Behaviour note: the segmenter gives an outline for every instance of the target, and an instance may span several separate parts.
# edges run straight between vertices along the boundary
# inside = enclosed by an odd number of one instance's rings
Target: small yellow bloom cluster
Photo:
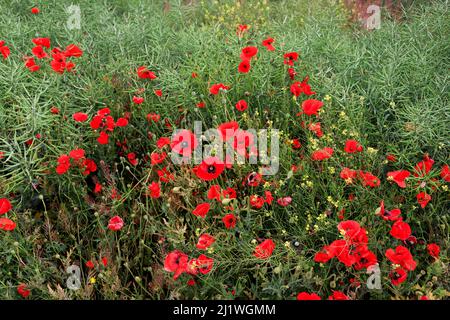
[[[327,199],[327,201],[337,208],[339,207],[339,200],[334,200],[332,196],[328,196]]]

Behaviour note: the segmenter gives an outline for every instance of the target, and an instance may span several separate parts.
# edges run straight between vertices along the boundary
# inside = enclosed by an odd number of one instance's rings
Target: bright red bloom
[[[353,153],[360,152],[364,149],[363,148],[359,143],[359,142],[355,140],[350,139],[348,140],[347,140],[345,145],[344,150],[346,153]]]
[[[70,157],[64,154],[58,158],[58,164],[56,170],[57,174],[61,175],[62,174],[66,173],[69,169],[71,165],[70,162]]]
[[[165,145],[169,145],[171,141],[170,138],[166,137],[163,137],[159,138],[156,144],[159,149],[162,149]]]
[[[49,38],[39,37],[37,38],[32,39],[32,42],[37,46],[42,46],[50,49],[51,43]]]
[[[149,185],[148,189],[150,193],[150,197],[155,198],[155,199],[160,197],[161,193],[160,184],[157,182],[153,182]]]
[[[225,166],[223,162],[217,157],[210,157],[208,158],[203,160],[201,164],[193,169],[197,177],[205,181],[209,181],[218,178],[220,175],[224,170]]]
[[[241,61],[238,67],[238,71],[241,73],[247,73],[249,72],[251,68],[251,64],[250,64],[249,60],[244,60],[242,61]]]
[[[198,205],[197,206],[192,212],[195,216],[198,216],[202,218],[205,218],[210,209],[210,204],[208,203],[202,203]]]
[[[302,82],[296,81],[298,82],[295,82],[291,85],[290,90],[293,95],[297,97],[302,93],[308,96],[313,95],[317,92],[312,91],[310,86],[309,83],[308,85],[309,77],[305,77]],[[290,74],[291,75],[292,71]]]
[[[253,254],[256,258],[261,259],[265,259],[269,258],[272,254],[275,248],[275,243],[270,239],[266,239],[256,247]]]
[[[222,219],[223,223],[224,223],[226,228],[229,229],[234,228],[236,224],[237,219],[236,218],[234,214],[226,214]]]
[[[284,54],[284,64],[286,64],[290,66],[293,66],[295,61],[297,61],[299,56],[297,52],[291,52]]]
[[[288,196],[289,197],[285,197],[277,199],[277,202],[280,206],[285,207],[289,205],[292,201],[292,198]]]
[[[197,148],[198,142],[196,137],[191,131],[184,129],[179,131],[172,137],[171,144],[171,149],[175,152],[186,157],[191,155],[194,149]]]
[[[308,129],[316,134],[317,137],[320,138],[323,136],[323,133],[321,129],[321,123],[319,122],[315,123],[313,123],[309,124]]]
[[[425,207],[432,198],[431,195],[430,195],[425,192],[420,192],[416,197],[419,204],[420,204],[421,208],[425,208]]]
[[[18,294],[22,296],[23,298],[27,298],[30,294],[31,291],[27,289],[27,288],[26,284],[21,283],[17,288],[17,290]]]
[[[346,167],[345,167],[341,170],[340,174],[340,177],[345,180],[347,181],[345,182],[351,183],[353,182],[353,178],[354,180],[357,176],[357,171],[350,169]]]
[[[85,151],[82,149],[75,149],[71,151],[70,150],[69,157],[75,160],[79,160],[85,157]]]
[[[219,124],[218,130],[220,134],[223,141],[227,141],[231,138],[235,136],[235,134],[239,127],[238,123],[234,121],[230,121],[232,122],[227,122],[220,125]]]
[[[203,274],[208,274],[212,269],[214,262],[215,261],[211,258],[209,258],[203,254],[201,254],[196,260],[196,265],[198,269],[199,272]]]
[[[201,101],[202,102],[199,102],[195,105],[199,108],[205,108],[206,104],[205,102]]]
[[[94,263],[90,260],[88,260],[85,264],[87,268],[92,269],[94,268]]]
[[[88,120],[88,115],[85,113],[80,112],[73,114],[73,119],[77,122],[84,122]]]
[[[216,95],[222,90],[229,90],[230,88],[230,87],[225,85],[221,83],[217,84],[215,84],[211,86],[209,91],[210,91],[211,94]]]
[[[35,46],[32,50],[33,55],[37,57],[38,59],[42,59],[48,57],[48,54],[44,51],[43,47],[38,45],[39,46]]]
[[[39,14],[40,10],[38,9],[40,8],[34,7],[31,9],[31,13],[34,14]]]
[[[151,157],[151,164],[154,165],[162,163],[166,158],[168,153],[164,152],[159,153],[155,152],[153,153],[152,153],[150,157]]]
[[[388,172],[387,175],[387,180],[392,181],[394,181],[398,186],[402,188],[406,188],[406,186],[405,179],[409,177],[410,176],[410,172],[406,170],[399,170],[397,171]]]
[[[405,222],[401,220],[397,220],[392,226],[390,233],[391,236],[395,238],[400,240],[404,240],[408,239],[411,234],[411,229],[408,223]]]
[[[379,178],[373,175],[372,173],[368,172],[359,171],[359,175],[362,180],[363,185],[365,186],[369,186],[373,188],[376,187],[378,187],[380,184],[381,183]]]
[[[392,154],[388,154],[387,156],[386,154],[386,160],[390,162],[395,162],[397,161],[397,157],[396,156]]]
[[[329,299],[327,300],[349,300],[348,296],[346,296],[343,292],[339,291],[333,291],[333,294],[327,298]]]
[[[319,110],[323,105],[323,102],[315,99],[309,99],[302,102],[302,109],[305,114],[310,116],[313,115],[317,115]]]
[[[440,175],[442,179],[443,179],[447,182],[450,182],[450,169],[448,165],[444,165],[442,168]]]
[[[132,99],[135,104],[139,104],[138,105],[143,103],[144,102],[144,98],[142,97],[133,96],[133,98]]]
[[[33,57],[30,57],[25,60],[25,65],[29,70],[31,72],[35,72],[39,70],[40,68],[40,67],[38,64],[37,66]]]
[[[228,189],[222,190],[222,196],[227,199],[236,199],[237,195],[236,191],[232,188],[230,187],[226,188]]]
[[[157,78],[157,76],[152,72],[147,69],[147,67],[143,66],[142,66],[137,69],[137,71],[138,77],[142,79],[148,79],[153,80]]]
[[[380,214],[383,219],[389,221],[396,221],[400,219],[401,221],[401,210],[399,209],[393,209],[389,211],[387,210],[380,210],[379,214]]]
[[[109,136],[106,132],[102,131],[97,139],[98,143],[104,145],[109,143]]]
[[[4,45],[5,42],[1,40],[0,41],[0,52],[5,60],[7,59],[10,54],[10,50],[8,46]]]
[[[263,197],[261,197],[257,195],[251,195],[249,198],[250,205],[254,208],[259,209],[263,206],[265,202]]]
[[[167,255],[164,262],[164,267],[165,271],[172,272],[174,273],[174,280],[176,280],[182,273],[186,272],[187,267],[189,259],[187,255],[182,252],[178,250],[174,250]]]
[[[392,263],[397,264],[401,266],[405,269],[411,271],[412,271],[416,268],[417,264],[413,259],[413,258],[410,252],[407,247],[401,246],[397,246],[395,250],[394,252],[394,250],[390,248],[386,251],[385,255]]]
[[[407,273],[403,268],[399,267],[397,267],[389,273],[389,278],[390,278],[393,285],[396,286],[397,286],[404,282],[407,278]]]
[[[244,100],[239,100],[236,104],[236,109],[239,111],[245,111],[248,107],[247,102]]]
[[[274,51],[275,49],[273,45],[274,41],[274,39],[270,37],[262,41],[262,45],[269,51]]]
[[[7,218],[2,217],[1,219],[0,217],[0,230],[9,231],[11,231],[15,229],[16,225],[16,223],[11,220]]]
[[[158,89],[154,90],[155,95],[159,97],[162,97],[163,93],[162,90]]]
[[[121,217],[117,216],[115,216],[110,219],[108,224],[108,228],[113,231],[119,231],[124,225],[124,223]]]
[[[324,148],[313,152],[311,156],[312,160],[317,161],[321,161],[327,159],[331,157],[333,153],[333,149],[328,147],[326,147]]]
[[[434,258],[438,259],[439,257],[440,252],[440,248],[437,244],[433,243],[429,244],[427,246],[428,253]]]
[[[212,245],[215,241],[214,237],[208,234],[202,234],[199,238],[197,243],[196,245],[197,249],[204,250],[205,250]]]
[[[297,296],[296,300],[321,300],[321,297],[319,296],[315,293],[300,292]]]
[[[75,44],[71,44],[67,46],[64,52],[64,55],[67,57],[80,57],[83,55],[83,51],[77,46]]]
[[[434,163],[434,160],[429,157],[428,155],[424,155],[423,160],[416,165],[414,169],[415,169],[415,171],[414,176],[419,177],[419,176],[423,176],[429,173]]]
[[[12,209],[12,206],[9,200],[5,198],[0,198],[0,215],[2,215],[8,212]]]
[[[208,191],[207,196],[208,199],[212,200],[214,199],[220,202],[221,200],[221,189],[219,185],[212,185]]]
[[[116,125],[118,127],[123,127],[127,126],[129,122],[128,119],[124,118],[121,118],[117,119],[115,126]]]
[[[250,46],[243,48],[241,52],[240,58],[243,60],[249,60],[257,54],[258,50],[258,48],[253,46]]]

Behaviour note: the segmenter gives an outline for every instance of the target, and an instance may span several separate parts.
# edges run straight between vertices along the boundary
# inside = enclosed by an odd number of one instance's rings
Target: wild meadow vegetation
[[[68,9],[74,1],[0,0],[0,299],[317,299],[448,299],[450,294],[449,259],[450,106],[449,102],[450,18],[448,1],[411,1],[395,18],[382,8],[380,28],[369,31],[352,19],[350,9],[338,1],[275,0],[219,1],[76,1],[80,15],[79,28],[73,27],[77,9]],[[219,140],[231,142],[235,153],[248,158],[258,153],[251,129],[266,129],[279,139],[278,173],[264,176],[264,164],[232,163],[212,155],[200,164],[175,164],[171,159],[174,153],[189,155],[204,137],[193,135],[195,121],[201,121],[203,129],[218,129]],[[181,135],[172,135],[178,129],[190,130]]]

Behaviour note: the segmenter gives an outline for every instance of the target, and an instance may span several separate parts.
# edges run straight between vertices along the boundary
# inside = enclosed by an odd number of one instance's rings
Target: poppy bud
[[[222,201],[223,206],[224,205],[228,205],[233,199],[228,198],[224,198]]]

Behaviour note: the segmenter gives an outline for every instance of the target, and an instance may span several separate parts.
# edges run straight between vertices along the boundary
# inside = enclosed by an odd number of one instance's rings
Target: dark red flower
[[[295,61],[297,61],[299,56],[297,52],[291,52],[284,54],[284,64],[286,64],[290,66],[293,66]]]
[[[21,283],[17,288],[17,290],[18,294],[22,296],[23,298],[27,298],[30,294],[30,290],[28,290],[26,284]]]
[[[407,273],[403,268],[399,267],[397,267],[389,273],[389,278],[390,278],[393,285],[396,286],[397,286],[404,282],[407,278]]]
[[[245,111],[248,107],[247,102],[244,100],[239,100],[236,104],[236,109],[239,111]]]
[[[441,170],[441,171],[440,175],[442,179],[443,179],[447,182],[450,182],[450,170],[448,165],[444,165]]]
[[[160,184],[157,182],[152,182],[149,186],[148,188],[150,197],[155,199],[160,197],[161,193],[161,191]]]
[[[189,259],[187,255],[182,252],[178,250],[174,250],[167,255],[164,262],[164,269],[169,272],[173,272],[174,274],[174,280],[176,280],[182,273],[186,272],[187,267]]]
[[[347,140],[345,145],[344,150],[346,153],[353,153],[360,152],[364,149],[363,148],[359,143],[359,142],[355,140],[350,139],[348,140]]]
[[[225,166],[223,162],[217,157],[210,157],[208,158],[203,160],[201,164],[198,166],[194,168],[194,172],[198,178],[199,178],[205,181],[209,181],[218,178],[220,175],[224,170]]]
[[[438,259],[439,257],[440,252],[440,248],[437,244],[433,243],[429,244],[427,246],[428,253],[434,258]]]

